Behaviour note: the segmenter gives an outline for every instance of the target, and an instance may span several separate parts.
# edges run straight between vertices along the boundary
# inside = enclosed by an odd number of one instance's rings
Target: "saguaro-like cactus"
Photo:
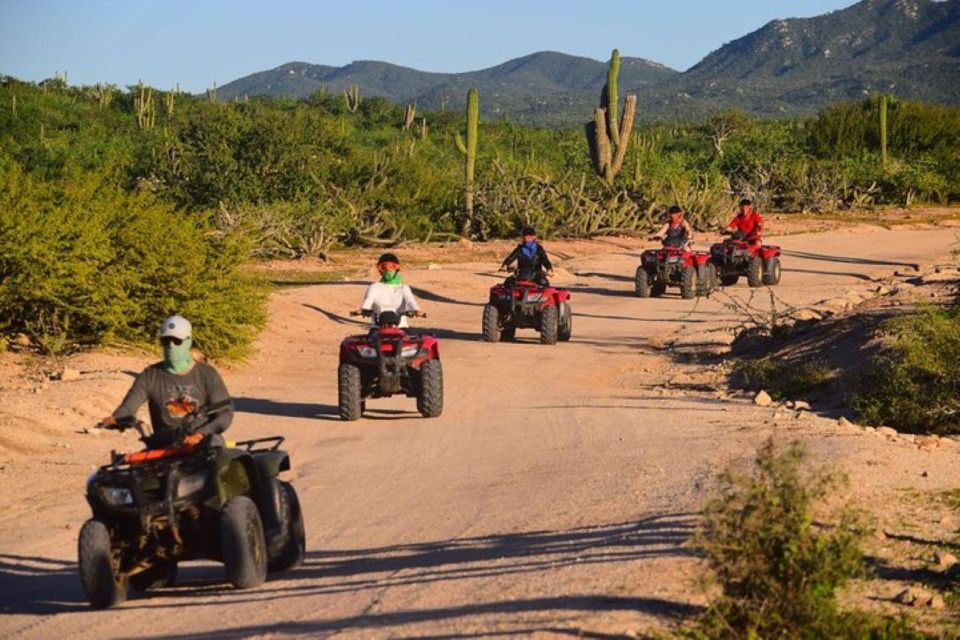
[[[343,93],[348,109],[351,113],[356,113],[360,106],[361,100],[359,90],[359,85],[353,84],[348,87]]]
[[[134,105],[137,115],[138,126],[141,130],[150,129],[154,127],[156,116],[156,112],[153,100],[153,88],[146,88],[141,78],[138,85],[139,97],[134,98]]]
[[[885,94],[880,96],[879,105],[879,118],[880,134],[881,156],[881,160],[883,168],[887,168],[887,116],[888,98]]]
[[[621,170],[629,143],[636,110],[636,95],[630,95],[626,98],[623,113],[618,122],[618,90],[617,81],[620,64],[619,50],[613,49],[606,83],[601,93],[601,105],[595,111],[593,120],[586,124],[586,135],[596,173],[610,183]]]
[[[471,88],[468,93],[467,100],[466,123],[466,142],[465,144],[458,131],[455,136],[456,144],[465,158],[465,193],[464,200],[467,217],[464,226],[464,232],[469,233],[473,220],[474,175],[478,135],[479,109],[479,96],[476,88]]]

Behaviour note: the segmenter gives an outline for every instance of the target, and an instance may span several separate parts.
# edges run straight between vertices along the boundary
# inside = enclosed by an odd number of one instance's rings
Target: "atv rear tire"
[[[711,295],[716,283],[716,268],[711,262],[705,262],[697,267],[697,273],[697,296],[705,297]]]
[[[356,421],[362,416],[363,408],[363,402],[361,394],[361,376],[359,368],[355,365],[345,363],[340,365],[338,369],[338,408],[340,417],[347,421]]]
[[[109,532],[105,524],[97,520],[89,519],[84,524],[78,537],[78,565],[83,589],[91,606],[99,609],[111,607],[123,602],[127,596],[127,579],[118,575],[118,568],[112,552]]]
[[[175,586],[177,574],[177,563],[170,561],[160,561],[144,571],[129,577],[129,585],[136,591],[144,592],[159,588]]]
[[[731,286],[736,285],[739,279],[739,274],[730,274],[728,275],[724,275],[720,277],[720,283],[722,287]]]
[[[764,284],[769,285],[775,285],[779,284],[781,277],[781,266],[779,257],[775,256],[769,258],[765,261],[763,279]]]
[[[499,323],[499,309],[494,305],[490,304],[486,304],[483,309],[482,324],[482,332],[483,340],[487,342],[498,342],[501,338],[501,329]]]
[[[441,360],[432,359],[423,363],[420,368],[421,384],[420,392],[417,401],[417,407],[422,416],[426,418],[433,418],[441,415],[443,407],[443,378]]]
[[[221,513],[220,528],[221,549],[224,564],[229,582],[238,589],[246,589],[260,585],[265,581],[267,569],[267,551],[263,526],[257,507],[251,499],[239,494],[229,500]]]
[[[659,297],[663,296],[667,289],[667,285],[662,282],[655,282],[651,288],[651,297]]]
[[[650,277],[647,271],[642,266],[637,268],[635,276],[635,291],[637,296],[643,298],[649,298],[651,295],[651,286]]]
[[[570,303],[565,301],[561,303],[560,308],[558,339],[561,341],[569,341],[572,336],[572,311]]]
[[[680,291],[682,299],[691,299],[696,297],[698,293],[698,280],[697,267],[689,266],[683,268],[681,275]]]
[[[759,257],[753,257],[749,259],[747,275],[748,285],[752,288],[756,288],[763,285],[763,260]]]
[[[302,511],[295,489],[290,483],[273,478],[273,482],[277,483],[278,512],[280,523],[280,529],[278,533],[270,538],[267,543],[268,564],[267,568],[268,572],[275,572],[288,570],[302,565],[305,557],[305,531]]]
[[[556,344],[558,338],[559,324],[559,314],[557,306],[553,305],[544,308],[541,314],[540,343],[547,345],[551,345]]]

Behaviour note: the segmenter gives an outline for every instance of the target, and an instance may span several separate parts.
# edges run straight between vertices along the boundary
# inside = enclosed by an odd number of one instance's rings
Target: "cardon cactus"
[[[887,168],[887,118],[888,98],[885,94],[880,96],[879,105],[880,147],[881,145],[881,160],[883,168]]]
[[[630,95],[626,98],[623,113],[618,122],[618,88],[617,81],[620,64],[619,50],[613,49],[606,82],[601,93],[601,105],[595,111],[593,120],[586,124],[586,135],[595,171],[610,184],[622,168],[629,142],[636,111],[636,95]]]
[[[344,92],[344,96],[348,110],[352,113],[356,113],[360,106],[361,100],[359,90],[359,85],[353,84],[348,87]]]
[[[466,142],[465,144],[458,131],[455,135],[456,145],[465,158],[465,202],[466,220],[464,226],[464,232],[469,233],[473,220],[473,206],[475,165],[478,136],[479,108],[479,96],[476,88],[471,88],[468,93],[467,100],[466,125]]]

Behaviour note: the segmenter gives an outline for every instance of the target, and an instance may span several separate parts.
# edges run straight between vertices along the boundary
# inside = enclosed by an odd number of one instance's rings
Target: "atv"
[[[303,564],[305,553],[304,522],[297,495],[291,483],[278,479],[279,473],[290,469],[289,455],[280,448],[284,438],[277,436],[238,442],[226,447],[212,445],[210,436],[196,445],[183,443],[183,436],[196,430],[186,426],[172,447],[150,448],[143,422],[128,418],[111,427],[122,431],[134,427],[148,448],[131,454],[112,452],[110,463],[101,467],[87,480],[86,497],[94,515],[81,526],[78,543],[79,571],[84,592],[93,608],[108,608],[126,600],[129,585],[139,592],[175,584],[178,562],[201,559],[223,562],[229,582],[238,589],[256,587],[264,581],[267,572],[283,571]]]
[[[553,345],[558,341],[569,341],[572,335],[572,314],[569,291],[519,278],[509,278],[503,283],[490,288],[489,301],[483,308],[482,323],[482,337],[486,342],[514,341],[517,328],[532,328],[539,331],[541,344]]]
[[[777,285],[781,280],[780,246],[765,245],[745,239],[739,231],[725,231],[729,238],[711,246],[710,257],[722,286],[731,286],[736,284],[741,276],[746,275],[749,287],[755,288],[764,285]]]
[[[668,286],[679,286],[682,298],[689,299],[699,296],[707,296],[712,290],[715,279],[714,267],[710,261],[710,254],[706,252],[696,252],[686,248],[664,246],[658,249],[648,249],[641,254],[641,263],[637,268],[635,275],[635,290],[638,297],[644,298],[662,296]]]
[[[431,418],[440,416],[443,408],[443,378],[438,339],[431,335],[412,335],[398,327],[401,314],[391,311],[382,311],[375,319],[376,326],[368,334],[351,336],[344,339],[340,346],[338,376],[339,414],[343,420],[351,421],[358,420],[364,411],[367,399],[389,397],[401,393],[417,399],[417,409],[423,417]],[[372,312],[363,310],[362,316],[373,316]],[[413,316],[415,312],[405,312],[401,315]]]

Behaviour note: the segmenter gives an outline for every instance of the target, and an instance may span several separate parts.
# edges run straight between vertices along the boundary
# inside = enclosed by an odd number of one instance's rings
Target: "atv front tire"
[[[417,401],[417,407],[422,416],[426,418],[433,418],[441,415],[443,407],[443,378],[441,360],[431,359],[423,363],[420,368],[421,382],[420,392]]]
[[[345,363],[338,366],[338,409],[340,417],[347,421],[356,421],[362,416],[363,408],[363,401],[361,395],[361,377],[360,370],[356,365]]]
[[[246,589],[260,585],[265,581],[267,569],[267,552],[263,526],[257,507],[251,499],[241,494],[230,499],[225,506],[221,515],[220,528],[221,550],[228,579],[233,586],[239,589]]]
[[[559,314],[557,306],[552,305],[544,308],[541,315],[540,338],[540,343],[547,345],[552,345],[556,344],[558,338],[559,324]]]
[[[775,285],[779,284],[781,277],[781,266],[779,257],[775,256],[769,258],[765,261],[763,279],[764,284],[769,285]]]
[[[561,341],[569,341],[572,336],[572,311],[570,303],[565,301],[560,304],[558,339]]]
[[[698,286],[697,267],[689,266],[683,268],[681,275],[680,291],[683,299],[691,299],[697,296],[698,292]]]
[[[112,552],[109,532],[105,524],[97,520],[89,519],[84,524],[80,532],[78,542],[78,565],[83,589],[91,606],[99,609],[111,607],[123,602],[127,596],[127,582],[125,577],[118,576],[118,568]]]
[[[651,296],[658,298],[664,295],[667,289],[667,285],[665,283],[657,281],[651,285]]]
[[[134,575],[130,576],[129,581],[130,586],[137,591],[144,592],[159,588],[175,586],[177,574],[177,563],[170,561],[161,561],[141,572]]]
[[[637,268],[635,276],[635,291],[637,296],[641,298],[647,298],[651,296],[651,286],[650,277],[647,271],[642,266]]]
[[[716,278],[716,268],[711,262],[705,262],[697,267],[697,295],[702,297],[709,296],[715,286]]]
[[[278,512],[280,523],[280,531],[269,539],[267,543],[268,564],[267,568],[268,572],[284,571],[302,565],[305,557],[305,531],[302,510],[294,487],[288,482],[278,480],[274,477],[273,482],[277,483]]]
[[[500,339],[501,342],[511,342],[515,341],[516,335],[516,326],[512,324],[509,324],[501,328]]]
[[[492,304],[486,304],[483,309],[482,324],[482,330],[483,340],[487,342],[498,342],[501,338],[501,332],[499,314],[498,308]]]
[[[731,286],[736,285],[739,279],[739,274],[730,274],[728,275],[724,275],[720,277],[720,283],[722,287]]]
[[[747,275],[748,285],[752,288],[756,288],[763,285],[763,260],[759,257],[753,257],[749,259]]]

